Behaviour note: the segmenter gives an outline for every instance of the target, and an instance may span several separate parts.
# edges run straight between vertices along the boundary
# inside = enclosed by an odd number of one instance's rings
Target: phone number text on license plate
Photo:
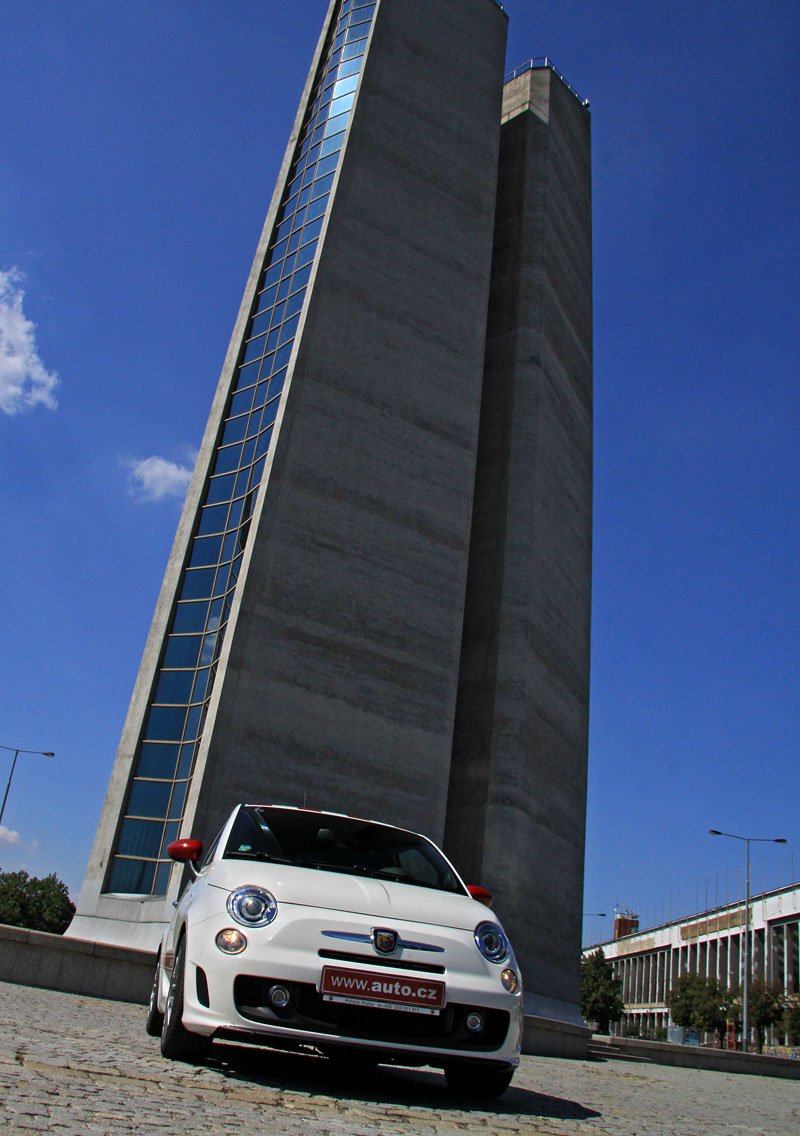
[[[445,983],[434,980],[401,977],[373,972],[335,967],[323,967],[320,991],[324,1000],[347,1003],[383,1009],[395,1009],[418,1013],[439,1014],[445,1003]]]

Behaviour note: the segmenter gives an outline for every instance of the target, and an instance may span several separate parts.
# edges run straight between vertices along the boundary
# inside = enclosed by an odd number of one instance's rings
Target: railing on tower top
[[[549,69],[562,81],[567,88],[584,107],[588,108],[590,104],[588,99],[583,98],[577,90],[568,82],[564,76],[556,67],[550,58],[546,56],[532,58],[515,68],[505,76],[504,82],[506,83],[531,70],[544,69]]]

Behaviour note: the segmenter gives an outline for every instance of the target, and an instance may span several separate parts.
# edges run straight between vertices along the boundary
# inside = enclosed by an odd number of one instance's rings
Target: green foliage
[[[70,900],[66,885],[53,874],[43,878],[32,877],[25,871],[0,873],[0,923],[23,927],[28,929],[62,934],[69,925],[76,907]]]
[[[679,1026],[704,1032],[716,1034],[721,1044],[727,1020],[731,1016],[737,990],[730,990],[713,978],[707,978],[695,973],[685,973],[676,979],[668,996],[667,1001],[673,1022]]]
[[[765,1029],[780,1022],[784,1015],[786,1002],[784,991],[780,984],[763,982],[757,978],[750,983],[748,994],[748,1013],[750,1025],[756,1030],[757,1048],[759,1053],[763,1048]]]
[[[797,1045],[800,1041],[800,1000],[795,996],[788,1001],[785,1006],[782,1024],[783,1032],[787,1034],[792,1045]]]
[[[600,1033],[608,1033],[610,1023],[619,1021],[624,1013],[624,1007],[621,997],[621,980],[614,978],[612,964],[606,960],[601,948],[581,960],[581,1012],[586,1021],[596,1023]]]

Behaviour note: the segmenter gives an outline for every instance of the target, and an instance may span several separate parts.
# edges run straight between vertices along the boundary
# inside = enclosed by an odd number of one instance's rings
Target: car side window
[[[235,820],[225,850],[225,857],[252,856],[266,855],[280,858],[282,854],[280,846],[272,831],[264,821],[258,822],[247,810],[241,809]]]
[[[198,870],[200,872],[207,868],[213,859],[222,835],[222,828],[216,836],[207,850],[202,860]]]

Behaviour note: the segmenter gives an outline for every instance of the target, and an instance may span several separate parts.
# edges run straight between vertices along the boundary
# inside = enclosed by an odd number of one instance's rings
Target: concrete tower
[[[584,792],[590,513],[585,493],[590,466],[590,260],[588,240],[588,113],[551,70],[529,72],[502,88],[507,18],[495,0],[331,0],[224,365],[142,660],[71,935],[154,949],[181,882],[165,848],[180,834],[211,840],[232,806],[242,800],[277,801],[377,817],[445,839],[456,863],[494,888],[525,965],[532,911],[515,890],[542,849],[539,826],[565,820],[561,941],[562,969],[578,975]],[[505,625],[521,613],[525,625],[500,634],[504,666],[522,666],[514,711],[527,725],[516,749],[491,727],[493,701],[502,715],[507,682],[502,666],[481,686],[478,671],[485,618]],[[556,754],[529,723],[546,721],[569,687],[569,734]],[[546,588],[558,610],[570,578],[572,607],[564,629],[555,615],[526,655],[523,644],[547,612]],[[554,967],[541,970],[541,988],[574,1018],[576,998]],[[546,570],[517,602],[507,592],[532,557]],[[550,95],[550,122],[524,93],[543,83]],[[513,822],[515,845],[505,857],[494,826]],[[529,799],[502,811],[516,780]],[[470,700],[476,691],[479,735],[471,739]],[[487,569],[481,549],[499,543]],[[563,630],[576,638],[545,649]],[[542,524],[540,508],[560,514]]]
[[[449,854],[468,876],[486,881],[519,952],[526,986],[526,1009],[539,1023],[538,1049],[547,1049],[547,1032],[554,1026],[583,1047],[584,1027],[579,1011],[579,971],[571,963],[581,935],[589,694],[592,498],[592,304],[590,118],[587,107],[550,66],[526,70],[505,84],[493,268],[467,595],[445,842]]]

